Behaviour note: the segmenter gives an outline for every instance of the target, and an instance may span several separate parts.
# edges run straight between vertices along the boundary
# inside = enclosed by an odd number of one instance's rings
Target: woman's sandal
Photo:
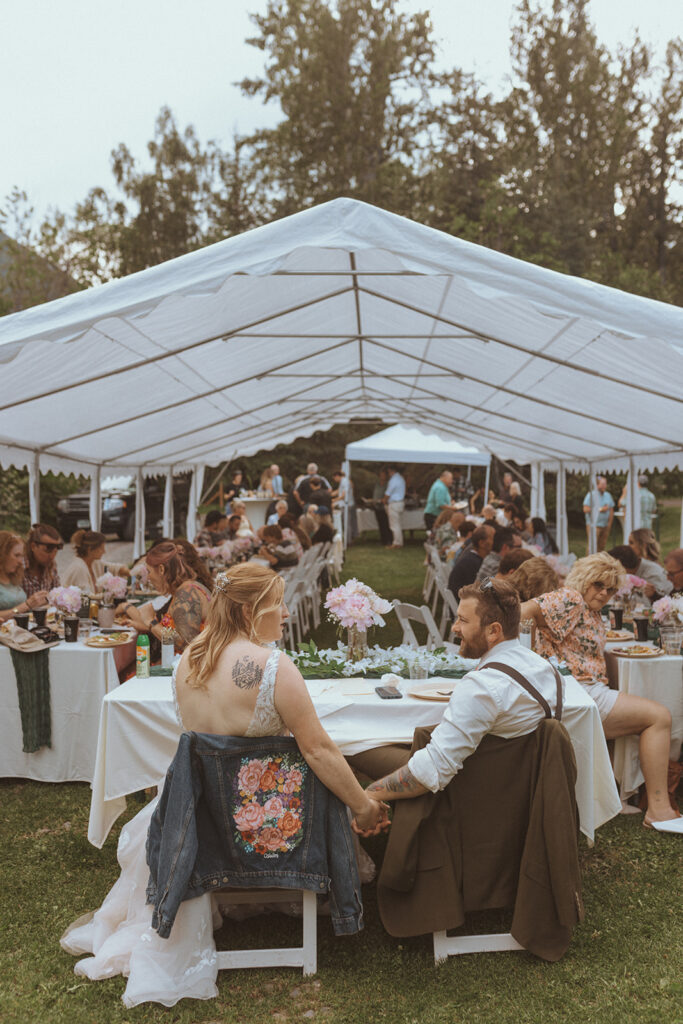
[[[651,830],[655,830],[659,832],[666,832],[672,834],[679,834],[683,835],[683,816],[662,821],[655,821],[647,816],[646,814],[642,822],[642,827]]]

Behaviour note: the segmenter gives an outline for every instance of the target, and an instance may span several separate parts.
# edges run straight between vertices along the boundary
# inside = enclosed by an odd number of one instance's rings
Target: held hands
[[[27,609],[31,610],[48,604],[48,591],[42,590],[30,595],[26,602]]]
[[[364,837],[376,835],[389,828],[391,823],[388,816],[389,806],[383,802],[368,798],[366,809],[354,817],[351,824],[353,831]]]

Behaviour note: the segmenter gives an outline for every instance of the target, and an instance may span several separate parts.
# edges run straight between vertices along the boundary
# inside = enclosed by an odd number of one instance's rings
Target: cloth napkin
[[[51,708],[49,662],[49,649],[28,652],[9,648],[16,678],[23,737],[23,751],[27,753],[36,752],[43,747],[51,747]]]

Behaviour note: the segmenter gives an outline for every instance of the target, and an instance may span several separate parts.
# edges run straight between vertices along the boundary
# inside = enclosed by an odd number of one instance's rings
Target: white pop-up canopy
[[[444,434],[428,433],[417,427],[409,428],[399,424],[388,428],[346,446],[345,457],[347,461],[371,461],[439,464],[461,466],[489,466],[491,457],[490,453],[464,446],[461,442]]]
[[[92,522],[98,522],[100,471],[145,474],[194,469],[191,503],[198,497],[204,468],[239,453],[246,455],[361,415],[457,434],[502,457],[555,470],[671,467],[680,461],[683,396],[683,310],[525,263],[352,200],[339,199],[120,280],[0,319],[0,463],[29,466],[32,514],[36,514],[39,470],[73,471],[92,475]],[[629,508],[637,507],[635,484]],[[145,523],[138,522],[137,546]]]

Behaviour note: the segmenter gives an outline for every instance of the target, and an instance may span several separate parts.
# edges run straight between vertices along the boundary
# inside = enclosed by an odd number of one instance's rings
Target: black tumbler
[[[14,620],[17,626],[23,629],[28,629],[29,619],[29,613],[28,612],[24,613],[15,613]]]
[[[613,607],[611,611],[613,619],[613,628],[616,630],[622,629],[623,625],[623,608],[619,608]]]
[[[33,614],[36,626],[40,627],[44,627],[46,623],[47,607],[40,608],[33,608]]]
[[[64,640],[68,643],[74,643],[78,641],[79,623],[79,618],[76,616],[72,617],[65,617],[63,621],[64,627]]]
[[[636,639],[640,641],[648,641],[648,618],[645,616],[634,616],[633,620],[636,632]]]

